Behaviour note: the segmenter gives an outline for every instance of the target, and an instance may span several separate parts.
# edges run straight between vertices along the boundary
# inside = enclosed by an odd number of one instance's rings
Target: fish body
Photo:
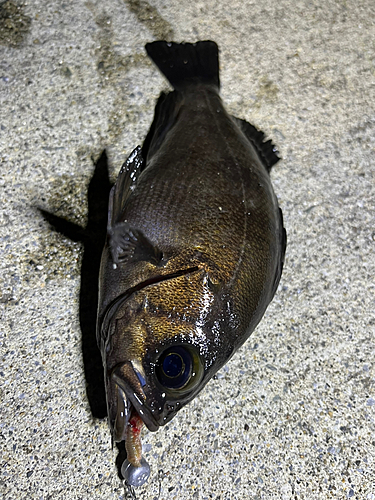
[[[107,242],[103,251],[100,274],[97,336],[104,364],[109,421],[114,441],[128,440],[130,419],[136,413],[152,432],[170,421],[179,409],[192,400],[249,336],[259,322],[276,291],[282,271],[286,242],[281,211],[272,187],[269,172],[278,158],[270,141],[263,143],[263,134],[246,122],[230,116],[225,109],[219,95],[218,49],[214,41],[194,44],[155,42],[145,47],[149,55],[174,87],[174,91],[159,98],[153,123],[142,148],[136,148],[122,168],[110,196]]]

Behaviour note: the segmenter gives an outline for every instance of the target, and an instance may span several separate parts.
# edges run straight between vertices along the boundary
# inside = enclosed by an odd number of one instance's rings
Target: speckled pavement
[[[101,500],[133,498],[119,480],[107,424],[102,413],[100,387],[94,383],[102,368],[95,366],[94,331],[88,322],[82,339],[82,309],[92,306],[90,291],[79,300],[83,244],[53,231],[37,207],[84,227],[88,219],[87,190],[101,152],[106,148],[112,181],[129,152],[142,141],[151,122],[156,99],[167,83],[145,55],[144,44],[157,38],[179,41],[215,40],[220,46],[222,96],[230,112],[257,125],[278,145],[283,160],[273,169],[272,180],[282,208],[288,235],[286,264],[277,295],[253,335],[202,393],[161,431],[143,434],[144,453],[152,468],[149,483],[136,490],[134,498],[147,500],[198,499],[232,500],[237,499],[342,499],[375,500],[375,305],[374,300],[375,268],[375,5],[373,0],[321,1],[169,1],[123,0],[80,1],[34,0],[27,3],[0,1],[0,183],[1,187],[0,252],[1,352],[0,375],[1,499],[90,499]]]

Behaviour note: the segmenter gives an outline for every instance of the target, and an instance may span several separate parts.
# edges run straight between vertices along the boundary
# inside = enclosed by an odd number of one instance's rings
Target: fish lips
[[[143,388],[144,384],[143,376],[136,371],[131,362],[127,361],[114,367],[111,373],[109,383],[114,386],[120,400],[123,400],[121,405],[117,404],[115,422],[115,426],[117,437],[115,435],[115,441],[121,441],[125,432],[125,428],[129,419],[131,405],[134,408],[150,431],[156,431],[160,425],[148,407],[147,402],[147,398]],[[124,413],[123,408],[127,408]]]
[[[107,393],[110,419],[114,440],[119,442],[125,439],[127,426],[132,408],[136,411],[144,423],[150,431],[157,431],[159,427],[167,424],[183,406],[193,399],[206,383],[203,367],[197,377],[195,387],[181,394],[169,390],[158,383],[154,373],[146,375],[141,367],[137,368],[139,363],[132,361],[128,361],[118,364],[111,370],[108,382],[110,387]]]

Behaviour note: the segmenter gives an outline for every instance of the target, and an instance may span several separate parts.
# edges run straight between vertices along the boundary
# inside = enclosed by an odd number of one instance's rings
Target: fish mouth
[[[143,405],[138,404],[138,400],[137,395],[133,394],[134,398],[130,402],[130,407],[131,411],[136,412],[139,416],[148,429],[153,432],[157,431],[160,426],[157,422],[154,417],[148,409],[148,408]]]
[[[115,419],[113,427],[114,437],[115,442],[119,442],[125,439],[127,426],[132,413],[136,413],[147,427],[151,431],[156,431],[160,426],[146,404],[146,396],[143,389],[144,379],[141,373],[133,367],[132,363],[129,361],[117,365],[111,372],[110,379],[110,383],[117,397]]]

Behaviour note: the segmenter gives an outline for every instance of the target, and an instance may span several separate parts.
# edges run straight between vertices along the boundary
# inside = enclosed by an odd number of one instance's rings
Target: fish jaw
[[[116,367],[109,378],[107,388],[107,399],[109,420],[113,441],[118,442],[124,441],[127,454],[127,462],[134,468],[141,468],[145,461],[142,457],[141,431],[144,423],[139,413],[146,414],[140,407],[137,411],[126,394],[127,389],[129,393],[129,384],[124,384],[121,378],[122,372],[131,373],[128,363],[125,363],[121,366]],[[155,421],[145,418],[152,430],[156,430]],[[134,395],[136,400],[142,401],[143,394]],[[124,386],[127,386],[126,390],[124,390]]]
[[[127,429],[133,416],[137,414],[149,430],[153,432],[157,431],[159,427],[166,425],[184,405],[194,397],[196,390],[189,394],[184,394],[180,399],[168,390],[156,387],[151,382],[143,387],[139,381],[137,372],[133,368],[131,362],[126,362],[115,367],[107,379],[107,400],[109,421],[114,441],[117,442],[126,441]]]
[[[107,398],[108,412],[110,424],[114,441],[118,442],[125,441],[132,416],[136,413],[150,431],[156,431],[159,425],[146,404],[147,399],[142,386],[144,380],[134,368],[132,362],[128,361],[115,366],[112,370],[110,374],[107,378]]]

